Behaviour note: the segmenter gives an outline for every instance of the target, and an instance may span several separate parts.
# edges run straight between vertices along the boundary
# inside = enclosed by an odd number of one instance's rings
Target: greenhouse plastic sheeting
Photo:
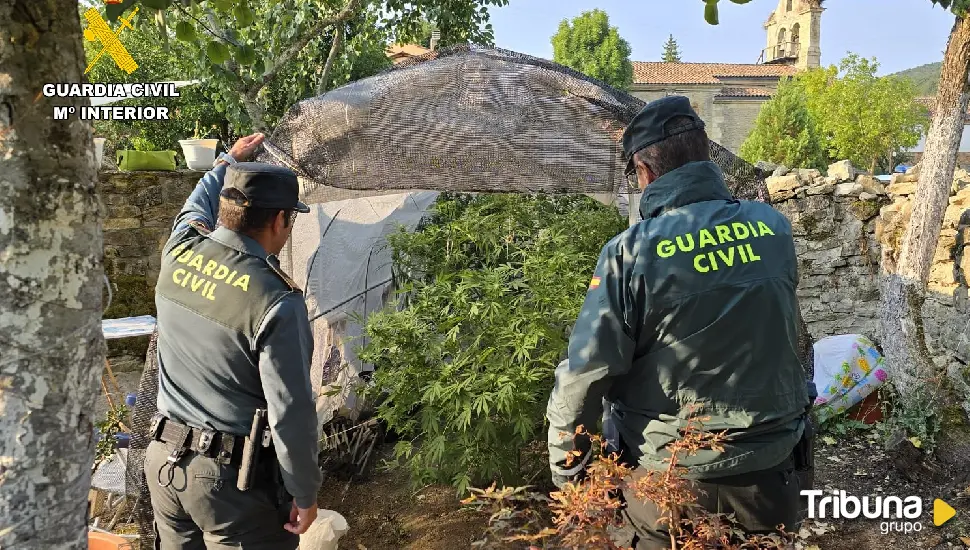
[[[864,336],[856,334],[847,334],[824,338],[815,343],[815,374],[814,380],[819,394],[814,405],[821,421],[843,413],[853,406],[859,403],[884,383],[888,377],[881,354],[870,340]]]
[[[299,216],[288,244],[281,255],[281,264],[304,290],[314,335],[314,354],[311,370],[311,381],[317,393],[318,414],[321,428],[337,411],[354,420],[359,406],[352,388],[361,381],[357,375],[374,369],[356,359],[356,349],[363,343],[359,319],[384,307],[391,287],[392,273],[391,249],[386,245],[386,237],[400,228],[414,229],[438,197],[438,192],[417,192],[359,198],[311,205],[311,213]]]

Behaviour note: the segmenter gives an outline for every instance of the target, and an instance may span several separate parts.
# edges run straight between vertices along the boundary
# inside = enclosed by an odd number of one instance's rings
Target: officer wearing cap
[[[800,520],[798,469],[804,467],[805,426],[814,387],[807,387],[798,351],[797,263],[790,222],[768,204],[736,200],[726,186],[721,169],[710,160],[710,145],[703,123],[684,96],[671,96],[649,103],[633,120],[622,137],[628,175],[635,177],[642,192],[639,208],[643,220],[604,245],[568,346],[568,358],[559,365],[547,408],[551,470],[557,487],[580,478],[591,457],[589,438],[572,436],[580,424],[593,433],[606,401],[610,404],[608,421],[618,434],[621,458],[634,469],[633,480],[669,467],[667,445],[680,438],[690,416],[705,418],[703,430],[728,433],[722,450],[705,449],[692,456],[677,455],[698,493],[698,504],[715,513],[734,513],[744,529],[753,533],[774,531],[780,523],[792,531]],[[623,488],[622,528],[616,535],[616,544],[638,550],[670,548],[666,526],[657,522],[664,514],[654,503],[639,501],[629,489]],[[566,460],[570,451],[579,451],[577,458]]]
[[[317,517],[316,495],[322,479],[318,464],[318,432],[309,374],[313,343],[302,290],[281,270],[277,257],[289,237],[297,213],[310,211],[298,198],[299,188],[295,173],[285,168],[246,161],[264,140],[261,133],[239,139],[201,180],[175,220],[174,231],[164,248],[156,292],[159,372],[157,406],[159,413],[153,420],[144,468],[155,517],[156,549],[297,549],[299,537]],[[265,411],[265,430],[259,423],[258,411]]]

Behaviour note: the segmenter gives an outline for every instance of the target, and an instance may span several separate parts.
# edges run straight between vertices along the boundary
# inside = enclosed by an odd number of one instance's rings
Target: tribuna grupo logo
[[[869,496],[857,497],[840,490],[827,494],[821,490],[802,490],[801,495],[808,498],[808,514],[811,519],[837,518],[854,519],[859,518],[884,520],[879,524],[882,535],[891,532],[910,533],[919,532],[922,528],[922,524],[919,520],[923,513],[922,498],[914,496],[901,498],[897,496]]]

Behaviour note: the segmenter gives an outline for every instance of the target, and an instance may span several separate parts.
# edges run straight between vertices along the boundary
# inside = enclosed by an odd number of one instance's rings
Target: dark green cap
[[[635,172],[635,168],[633,155],[644,148],[659,142],[672,136],[688,131],[705,128],[704,123],[693,109],[688,98],[684,96],[673,95],[664,97],[649,103],[636,115],[624,132],[622,139],[623,150],[628,160],[625,174],[629,176]],[[693,123],[680,125],[675,128],[665,128],[667,122],[677,116],[684,116],[693,119]]]
[[[308,206],[299,200],[299,184],[296,173],[287,168],[263,163],[249,162],[239,162],[230,166],[227,170],[222,193],[229,189],[235,189],[244,195],[246,199],[234,201],[241,206],[288,210],[307,213],[311,210]]]

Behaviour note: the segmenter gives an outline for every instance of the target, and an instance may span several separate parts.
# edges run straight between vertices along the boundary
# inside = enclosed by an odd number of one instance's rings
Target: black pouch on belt
[[[805,427],[802,436],[794,448],[793,452],[796,470],[810,470],[814,468],[814,447],[815,431],[810,418],[807,414],[805,417]]]

